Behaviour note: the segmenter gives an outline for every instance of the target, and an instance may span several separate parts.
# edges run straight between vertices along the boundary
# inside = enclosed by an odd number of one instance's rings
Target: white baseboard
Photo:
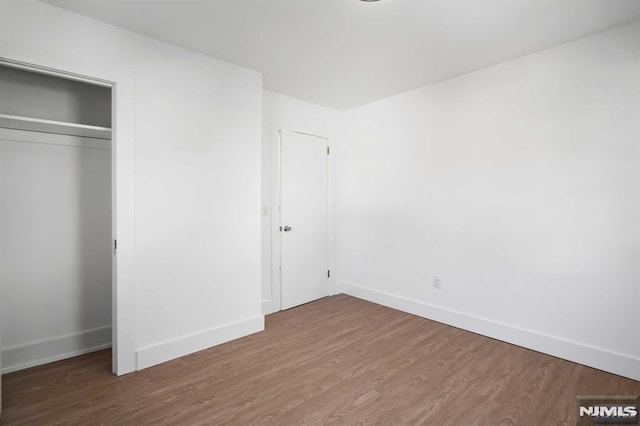
[[[7,348],[2,350],[2,374],[24,369],[77,356],[111,347],[112,337],[112,331],[111,326],[106,326],[98,328],[70,334],[54,338],[34,342],[23,345]]]
[[[550,355],[640,381],[640,359],[584,344],[495,321],[409,299],[345,282],[340,282],[337,289],[345,294],[459,328],[503,341]]]
[[[260,315],[233,323],[227,324],[197,333],[185,336],[158,344],[139,349],[136,354],[136,363],[137,371],[193,353],[242,337],[264,330],[264,316]]]
[[[276,305],[275,301],[274,301],[270,299],[262,302],[262,311],[263,315],[268,315],[280,311],[279,306]]]

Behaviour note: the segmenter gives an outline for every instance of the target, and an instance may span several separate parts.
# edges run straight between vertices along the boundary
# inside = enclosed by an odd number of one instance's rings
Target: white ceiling
[[[266,89],[336,109],[346,109],[547,48],[640,18],[640,0],[382,0],[374,4],[355,0],[44,0],[50,4],[262,72]]]

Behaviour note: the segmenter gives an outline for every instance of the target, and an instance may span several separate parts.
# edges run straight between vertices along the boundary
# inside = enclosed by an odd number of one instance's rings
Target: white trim
[[[277,303],[272,299],[268,299],[270,300],[262,301],[262,311],[263,315],[268,315],[279,311],[280,307],[278,303]]]
[[[273,313],[282,310],[281,297],[281,280],[280,269],[281,265],[280,248],[280,232],[281,176],[281,156],[280,151],[281,139],[281,132],[285,131],[318,138],[326,140],[330,153],[327,158],[328,212],[328,266],[331,274],[328,280],[328,295],[335,295],[336,281],[336,177],[335,146],[332,138],[290,128],[273,122],[270,129],[271,172],[271,298],[263,302],[263,314]]]
[[[109,140],[63,134],[45,133],[41,133],[36,131],[11,129],[5,128],[0,128],[0,139],[11,142],[37,144],[54,145],[83,148],[105,150],[111,150],[111,141]]]
[[[38,73],[51,76],[87,83],[110,88],[112,87],[112,82],[107,79],[105,81],[98,78],[88,77],[68,71],[62,71],[44,66],[38,66]],[[24,62],[6,57],[1,65],[17,69],[33,72],[34,68],[33,64],[26,62]],[[31,47],[21,46],[22,47],[31,50]]]
[[[216,327],[197,333],[184,336],[161,343],[143,348],[137,351],[137,366],[138,370],[146,368],[162,363],[233,340],[264,330],[264,316],[260,315],[236,322]]]
[[[337,294],[336,289],[337,265],[337,236],[337,209],[336,205],[337,199],[337,195],[336,191],[337,185],[336,147],[334,143],[334,138],[328,139],[328,145],[330,152],[328,156],[328,183],[329,187],[328,196],[328,219],[329,257],[328,262],[331,273],[329,280],[329,295]]]
[[[118,253],[113,258],[113,370],[115,374],[120,375],[135,371],[135,327],[134,210],[134,72],[124,72],[107,64],[88,60],[80,56],[54,54],[33,46],[27,46],[12,42],[0,41],[0,62],[4,65],[104,86],[112,87],[112,145],[113,235],[118,241]]]
[[[19,130],[24,130],[48,133],[95,138],[111,140],[111,128],[58,121],[41,119],[29,117],[4,114],[0,114],[0,127]]]
[[[2,359],[3,363],[2,370],[3,374],[69,358],[111,347],[111,341],[112,331],[110,326],[106,326],[76,333],[72,333],[54,338],[46,339],[8,348],[2,349]]]
[[[320,139],[328,140],[329,139],[328,137],[320,136],[315,134],[304,132],[286,129],[284,128],[280,128],[280,131],[286,131],[292,133],[308,136]]]
[[[339,282],[339,289],[345,294],[449,325],[533,350],[636,380],[640,380],[640,359],[634,357],[562,338],[541,333],[531,330],[448,309],[345,282]]]
[[[280,261],[280,231],[279,233],[280,220],[280,126],[272,125],[270,131],[271,165],[271,307],[270,312],[281,311]]]

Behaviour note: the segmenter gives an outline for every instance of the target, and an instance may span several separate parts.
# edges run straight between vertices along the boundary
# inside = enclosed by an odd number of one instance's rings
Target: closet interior
[[[6,373],[110,347],[112,340],[112,275],[113,253],[112,220],[112,157],[111,148],[112,96],[110,87],[60,77],[8,65],[0,65],[0,304],[2,371]]]

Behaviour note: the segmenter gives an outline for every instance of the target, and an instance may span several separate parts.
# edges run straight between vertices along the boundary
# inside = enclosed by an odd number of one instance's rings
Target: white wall
[[[135,74],[135,232],[136,340],[138,369],[262,329],[260,274],[260,169],[261,77],[259,73],[220,61],[37,2],[10,0],[1,3],[0,39],[87,61],[101,62]]]
[[[82,141],[80,138],[0,129],[0,316],[3,329],[1,344],[5,372],[27,367],[81,353],[111,346],[111,153],[109,141],[102,141],[103,148],[71,146],[65,143]]]
[[[339,158],[341,234],[339,272],[344,291],[448,323],[640,380],[640,188],[640,22],[347,111],[345,120],[348,128]],[[432,276],[441,275],[443,290],[432,288]]]
[[[339,128],[341,114],[337,111],[276,93],[264,91],[262,103],[263,114],[262,119],[262,204],[263,208],[262,223],[262,290],[263,310],[265,314],[274,312],[280,309],[279,300],[273,300],[278,297],[273,288],[271,275],[272,257],[271,215],[278,212],[273,210],[272,201],[271,180],[272,168],[271,149],[273,130],[284,129],[297,131],[329,138],[329,143],[335,148],[335,143],[340,132]]]

